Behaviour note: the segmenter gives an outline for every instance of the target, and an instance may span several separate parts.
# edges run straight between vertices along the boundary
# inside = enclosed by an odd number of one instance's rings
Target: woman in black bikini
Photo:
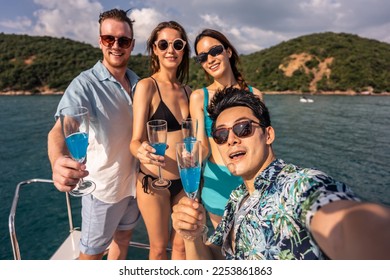
[[[186,33],[182,26],[175,21],[160,23],[152,32],[147,42],[147,48],[151,58],[151,65],[152,75],[138,82],[134,96],[133,110],[134,114],[133,136],[130,146],[131,153],[140,160],[140,171],[137,182],[137,202],[147,229],[150,245],[149,259],[168,259],[166,248],[171,240],[172,252],[171,259],[185,259],[184,241],[170,226],[170,217],[172,208],[184,194],[177,165],[175,154],[175,143],[182,141],[181,126],[181,121],[189,116],[189,96],[192,90],[183,84],[188,81],[190,48],[187,39]],[[146,122],[155,119],[165,119],[168,124],[167,149],[164,157],[153,154],[153,149],[147,140]],[[162,166],[162,177],[172,181],[170,188],[163,190],[155,190],[150,186],[152,179],[158,177],[158,165]]]

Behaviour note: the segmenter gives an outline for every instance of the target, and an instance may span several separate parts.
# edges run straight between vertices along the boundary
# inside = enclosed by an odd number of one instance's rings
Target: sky
[[[390,43],[390,0],[384,0],[137,0],[131,1],[121,0],[0,0],[0,32],[11,34],[43,35],[68,38],[98,46],[98,17],[101,12],[114,8],[119,8],[124,10],[131,9],[129,13],[130,18],[135,20],[134,25],[136,44],[133,54],[146,54],[146,41],[154,27],[161,21],[175,20],[185,28],[188,35],[191,47],[197,34],[205,28],[214,28],[224,33],[236,48],[240,54],[248,54],[276,45],[281,42],[304,35],[323,32],[343,32]]]

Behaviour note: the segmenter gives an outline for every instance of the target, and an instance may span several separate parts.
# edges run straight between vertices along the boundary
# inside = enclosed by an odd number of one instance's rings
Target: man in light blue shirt
[[[85,177],[96,183],[96,189],[90,194],[82,197],[82,222],[79,259],[101,259],[106,249],[109,248],[107,259],[125,259],[133,230],[140,217],[135,197],[135,189],[138,161],[131,154],[128,147],[132,137],[132,123],[133,119],[132,96],[139,77],[132,71],[127,68],[131,53],[134,47],[133,30],[133,23],[123,10],[114,9],[102,13],[99,18],[100,28],[99,44],[103,55],[103,60],[98,62],[90,69],[83,72],[74,79],[66,90],[58,106],[55,116],[56,122],[48,136],[48,153],[52,168],[54,184],[58,190],[65,192],[72,190],[81,178]],[[71,159],[62,135],[59,114],[60,108],[77,105],[86,107],[89,111],[90,123],[87,156],[86,163],[81,164]]]

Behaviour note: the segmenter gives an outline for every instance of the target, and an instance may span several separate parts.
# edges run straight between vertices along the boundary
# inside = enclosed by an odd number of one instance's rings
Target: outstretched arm
[[[376,204],[342,200],[330,203],[321,208],[313,217],[311,224],[311,231],[315,239],[323,251],[332,259],[390,259],[390,208]]]

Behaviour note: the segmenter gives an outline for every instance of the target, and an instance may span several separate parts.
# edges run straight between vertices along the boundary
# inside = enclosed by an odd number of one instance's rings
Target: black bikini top
[[[169,132],[174,131],[181,130],[181,123],[177,121],[177,120],[166,104],[163,102],[161,94],[158,85],[157,81],[152,77],[151,77],[155,83],[160,98],[160,102],[159,105],[154,113],[150,119],[151,120],[161,119],[167,121],[168,131]],[[185,92],[185,93],[188,100],[189,102],[189,98],[186,90],[184,86],[183,88]]]

